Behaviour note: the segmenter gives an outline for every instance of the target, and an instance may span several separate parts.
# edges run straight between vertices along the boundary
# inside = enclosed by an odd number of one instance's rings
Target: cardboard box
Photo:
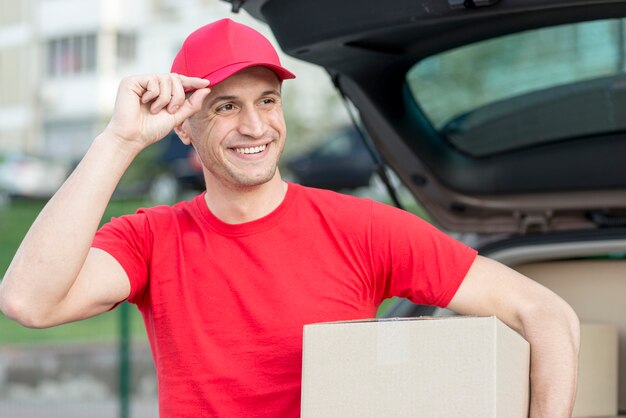
[[[339,322],[306,325],[304,329],[302,397],[302,417],[347,418],[389,417],[470,418],[527,418],[529,403],[529,345],[521,336],[494,317],[447,317],[443,318],[407,318],[391,320]]]
[[[617,415],[618,409],[618,332],[616,326],[611,324],[601,324],[581,323],[581,343],[580,347],[577,395],[572,417],[601,417]]]

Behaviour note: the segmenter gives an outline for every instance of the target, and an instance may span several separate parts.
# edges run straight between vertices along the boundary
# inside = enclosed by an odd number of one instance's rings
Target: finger
[[[156,78],[152,77],[154,78],[150,78],[146,85],[146,90],[141,97],[141,101],[145,104],[152,100],[159,95],[160,91],[159,84]]]
[[[199,88],[191,94],[191,96],[187,99],[185,104],[189,106],[194,112],[194,113],[200,110],[204,101],[211,91],[211,89],[207,88]]]
[[[176,118],[177,124],[178,125],[182,123],[191,116],[199,111],[202,107],[203,102],[208,95],[209,95],[211,90],[208,88],[200,88],[192,93],[191,95],[184,103],[175,114]]]
[[[172,84],[172,98],[167,108],[169,113],[175,113],[183,104],[185,100],[185,94],[181,79],[177,74],[171,74]]]
[[[206,79],[195,77],[191,77],[180,75],[179,76],[185,89],[200,89],[209,86],[210,82]]]
[[[159,95],[152,105],[150,110],[154,113],[158,113],[160,111],[169,104],[172,98],[172,89],[171,85],[172,81],[170,77],[166,75],[167,76],[159,76],[159,88],[160,90]]]

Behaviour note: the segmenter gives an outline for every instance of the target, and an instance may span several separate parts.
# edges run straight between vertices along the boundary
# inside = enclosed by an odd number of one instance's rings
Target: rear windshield
[[[614,19],[580,23],[534,30],[485,41],[452,50],[424,59],[412,67],[405,78],[411,94],[435,128],[439,131],[460,150],[475,156],[484,156],[555,141],[610,133],[626,129],[626,50],[625,20]]]

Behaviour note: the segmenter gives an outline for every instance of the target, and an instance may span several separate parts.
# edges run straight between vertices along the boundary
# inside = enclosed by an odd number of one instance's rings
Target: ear
[[[186,145],[190,145],[192,136],[191,135],[191,128],[189,123],[189,119],[186,119],[183,123],[175,127],[174,128],[175,133],[176,133],[182,142]]]

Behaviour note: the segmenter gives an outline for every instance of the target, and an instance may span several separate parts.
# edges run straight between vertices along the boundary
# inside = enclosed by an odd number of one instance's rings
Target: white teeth
[[[266,146],[267,145],[262,145],[262,146],[243,148],[235,148],[236,152],[240,153],[241,154],[254,154],[259,153],[265,150]]]

